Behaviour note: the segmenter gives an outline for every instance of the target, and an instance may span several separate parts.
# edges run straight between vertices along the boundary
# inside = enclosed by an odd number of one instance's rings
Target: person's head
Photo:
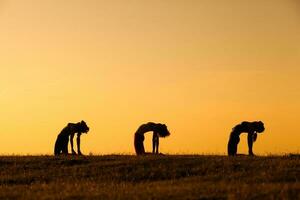
[[[254,122],[253,123],[253,127],[254,131],[258,133],[262,133],[265,129],[264,124],[262,121],[256,121]]]
[[[158,132],[159,137],[166,137],[170,135],[170,134],[169,130],[168,130],[166,125],[164,124],[156,124],[156,129],[155,127],[157,134]]]
[[[82,121],[78,123],[78,128],[79,130],[78,131],[82,133],[87,133],[89,131],[89,127],[87,126],[86,122],[82,120]]]

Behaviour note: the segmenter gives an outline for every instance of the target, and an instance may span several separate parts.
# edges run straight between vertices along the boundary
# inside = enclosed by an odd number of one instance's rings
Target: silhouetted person
[[[86,133],[89,131],[89,127],[87,125],[84,121],[80,121],[82,122],[74,123],[68,123],[68,125],[62,130],[58,136],[55,144],[54,153],[56,155],[63,154],[67,155],[68,153],[68,146],[69,138],[71,144],[72,154],[75,154],[76,156],[76,153],[73,147],[73,139],[75,134],[77,133],[77,145],[78,155],[82,155],[80,148],[80,137],[82,133]]]
[[[170,133],[167,128],[168,127],[164,124],[150,122],[140,126],[136,132],[134,138],[134,144],[135,150],[137,155],[141,155],[146,154],[143,143],[144,141],[144,135],[146,132],[153,131],[153,136],[152,141],[153,149],[152,153],[154,154],[158,154],[159,152],[158,148],[159,146],[159,137],[166,137],[170,135]]]
[[[259,121],[249,122],[245,121],[240,124],[237,125],[233,128],[231,133],[230,136],[228,144],[228,155],[232,156],[237,155],[237,147],[240,140],[239,136],[240,136],[241,133],[248,133],[247,142],[248,140],[248,151],[249,155],[254,155],[253,152],[252,148],[253,146],[253,142],[255,142],[257,138],[257,133],[261,133],[265,130],[263,122]]]

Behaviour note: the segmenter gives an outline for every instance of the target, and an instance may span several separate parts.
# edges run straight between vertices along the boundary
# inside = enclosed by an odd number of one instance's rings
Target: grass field
[[[60,157],[46,156],[0,156],[0,199],[121,199],[300,199],[300,155],[286,156],[252,157],[242,156],[237,157],[193,155],[147,156],[140,157],[123,155],[108,155],[106,156],[92,156],[80,157],[64,156]]]

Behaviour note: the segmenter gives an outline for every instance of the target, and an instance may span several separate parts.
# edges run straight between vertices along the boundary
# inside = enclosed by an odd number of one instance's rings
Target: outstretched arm
[[[159,152],[159,137],[157,136],[156,149],[156,154],[160,153]]]
[[[152,153],[154,154],[155,153],[156,145],[156,140],[155,142],[156,138],[156,136],[155,138],[156,133],[153,133],[152,142],[152,150],[153,148]]]
[[[72,133],[70,136],[71,149],[72,153],[72,154],[76,154],[76,153],[73,147],[73,140],[75,133]]]
[[[253,146],[253,140],[255,136],[253,135],[256,133],[250,132],[249,131],[247,139],[248,143],[248,149],[249,155],[254,155],[253,152],[252,148]]]
[[[254,132],[253,135],[253,143],[256,141],[257,137],[257,132]]]
[[[155,132],[154,131],[152,141],[153,149],[152,153],[154,154],[158,154],[159,140],[158,134]]]
[[[81,133],[78,133],[77,136],[77,143],[78,155],[82,155],[80,148],[80,139]]]

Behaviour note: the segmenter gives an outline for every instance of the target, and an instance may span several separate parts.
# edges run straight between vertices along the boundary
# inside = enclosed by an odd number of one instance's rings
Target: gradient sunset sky
[[[1,129],[0,154],[52,154],[56,137],[64,126],[69,122],[86,121],[90,128],[90,132],[82,137],[82,150],[84,154],[134,153],[133,136],[138,126],[149,121],[166,123],[171,133],[170,137],[161,139],[160,151],[164,153],[186,153],[225,154],[228,138],[232,127],[244,120],[252,121],[261,120],[265,123],[266,131],[260,135],[254,146],[254,153],[260,154],[300,152],[300,2],[295,0],[117,0],[0,0],[0,121]],[[244,134],[239,145],[239,153],[247,153],[246,134]],[[147,134],[145,143],[147,152],[151,150],[151,134]]]

